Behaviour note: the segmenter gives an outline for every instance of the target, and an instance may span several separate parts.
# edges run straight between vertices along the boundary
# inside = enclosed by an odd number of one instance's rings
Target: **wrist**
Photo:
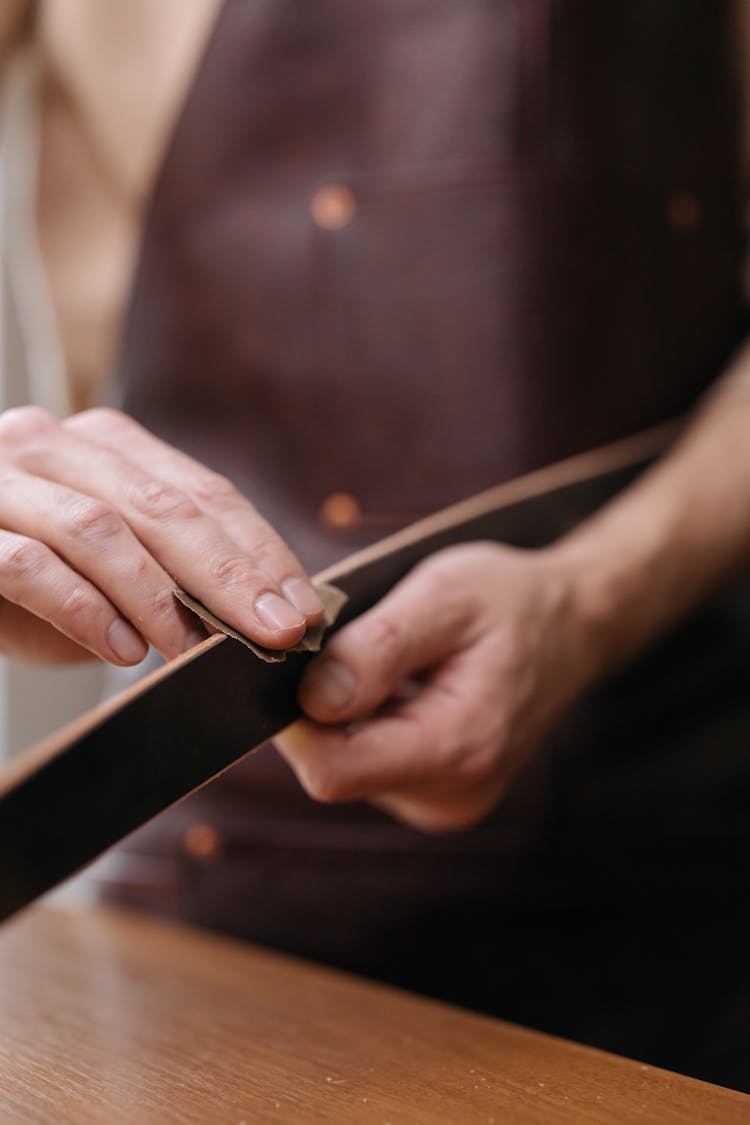
[[[679,617],[689,596],[689,582],[685,577],[679,537],[669,511],[634,507],[626,511],[608,508],[548,549],[558,570],[567,576],[571,612],[576,622],[590,675],[593,681],[615,672],[646,647]]]

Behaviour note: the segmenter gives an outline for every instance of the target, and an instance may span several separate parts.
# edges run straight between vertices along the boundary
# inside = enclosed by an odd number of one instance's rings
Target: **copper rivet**
[[[357,210],[356,200],[351,190],[344,184],[331,183],[323,187],[316,193],[311,202],[310,210],[315,223],[321,228],[332,231],[341,229],[351,222]]]
[[[670,225],[676,230],[686,232],[694,230],[699,226],[701,219],[701,205],[699,200],[693,193],[681,192],[670,196],[667,202],[667,215]]]
[[[329,495],[322,503],[319,511],[321,522],[330,529],[347,529],[353,527],[360,522],[362,514],[360,505],[356,498],[348,493],[340,492]]]
[[[184,838],[184,849],[187,855],[194,859],[203,861],[210,860],[216,857],[222,849],[222,838],[215,827],[206,823],[198,823],[191,826],[187,831]]]

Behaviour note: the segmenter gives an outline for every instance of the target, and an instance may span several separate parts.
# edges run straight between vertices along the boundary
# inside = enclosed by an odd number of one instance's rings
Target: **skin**
[[[584,652],[580,654],[569,585],[546,554],[518,551],[487,542],[443,550],[417,567],[372,610],[335,636],[303,680],[300,700],[310,719],[289,729],[276,743],[309,794],[322,802],[369,798],[397,817],[427,832],[467,827],[488,813],[500,800],[514,774],[582,686],[587,670]],[[576,670],[576,676],[560,677],[560,666]]]
[[[490,544],[475,544],[438,553],[400,582],[375,608],[343,629],[309,668],[299,691],[306,717],[277,739],[277,746],[311,797],[328,802],[368,799],[406,823],[426,831],[453,831],[474,825],[491,811],[564,711],[590,687],[628,661],[724,583],[750,566],[750,350],[744,349],[725,378],[703,404],[675,449],[652,471],[567,538],[544,550],[524,552]]]
[[[297,559],[246,499],[228,481],[160,441],[123,414],[107,409],[89,410],[60,423],[39,408],[27,407],[5,412],[0,418],[0,641],[4,653],[14,658],[50,663],[86,659],[92,653],[115,664],[130,665],[142,660],[150,643],[166,658],[174,657],[206,637],[192,616],[180,607],[171,592],[177,584],[184,587],[220,617],[273,649],[296,644],[309,625],[322,617],[322,606]]]

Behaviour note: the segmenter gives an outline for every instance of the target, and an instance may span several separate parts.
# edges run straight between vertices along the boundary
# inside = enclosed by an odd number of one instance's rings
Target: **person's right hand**
[[[321,619],[324,608],[295,557],[255,508],[225,479],[153,436],[130,418],[112,409],[92,409],[60,423],[38,407],[22,407],[0,414],[0,649],[10,657],[48,663],[83,660],[93,653],[114,664],[131,665],[143,659],[150,643],[167,659],[176,656],[206,637],[195,618],[178,604],[171,591],[181,585],[220,618],[265,647],[282,649],[298,643],[308,625]]]

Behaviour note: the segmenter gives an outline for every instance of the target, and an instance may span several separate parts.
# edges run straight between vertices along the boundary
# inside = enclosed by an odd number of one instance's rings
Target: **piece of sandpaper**
[[[318,624],[308,627],[301,641],[296,645],[286,650],[275,650],[258,645],[246,636],[215,616],[205,605],[180,588],[175,588],[173,594],[184,605],[215,630],[242,643],[264,662],[271,663],[284,663],[287,653],[320,652],[326,632],[335,622],[348,599],[347,595],[337,587],[325,582],[313,583],[322,601],[324,609],[323,619]]]
[[[290,653],[283,663],[267,663],[232,637],[219,632],[17,758],[0,771],[0,920],[5,919],[69,876],[162,811],[212,779],[298,718],[297,687],[311,652]],[[495,488],[436,514],[342,561],[315,577],[315,581],[334,584],[348,598],[330,632],[370,608],[421,559],[442,548],[473,540],[497,540],[525,549],[544,546],[590,515],[637,476],[675,436],[676,428],[668,426],[575,458]]]

